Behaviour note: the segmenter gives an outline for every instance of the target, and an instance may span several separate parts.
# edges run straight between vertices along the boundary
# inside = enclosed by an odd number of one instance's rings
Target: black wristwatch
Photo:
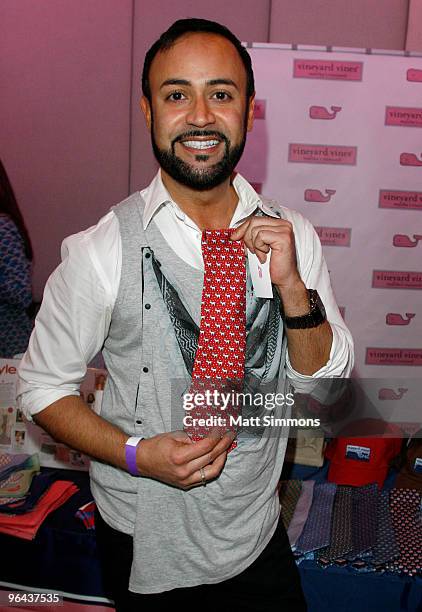
[[[309,298],[309,313],[304,315],[292,317],[283,316],[285,326],[289,329],[298,329],[313,328],[318,326],[326,320],[326,314],[325,309],[316,289],[307,289]]]

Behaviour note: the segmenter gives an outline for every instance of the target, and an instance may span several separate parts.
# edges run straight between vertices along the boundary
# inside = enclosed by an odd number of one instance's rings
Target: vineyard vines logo
[[[306,78],[326,80],[361,81],[363,72],[363,62],[322,60],[302,59],[295,59],[293,66],[293,78]]]
[[[422,192],[394,190],[380,190],[379,195],[379,206],[380,208],[408,210],[418,210],[422,211]]]
[[[378,399],[383,400],[400,400],[403,396],[408,390],[407,388],[401,388],[401,387],[397,389],[397,393],[394,389],[388,388],[383,388],[379,389],[378,394]]]
[[[351,241],[351,228],[320,227],[315,226],[315,229],[320,239],[322,245],[327,246],[341,246],[350,247]]]
[[[413,127],[422,127],[422,108],[408,107],[391,107],[387,106],[385,113],[385,125],[388,126]]]
[[[332,197],[336,192],[336,190],[330,189],[325,189],[325,196],[320,190],[314,189],[306,189],[304,193],[304,197],[305,201],[312,202],[326,203],[330,201]]]
[[[288,160],[291,163],[333,164],[334,165],[356,165],[357,161],[357,146],[325,145],[301,143],[289,143]]]
[[[400,326],[404,326],[409,325],[411,320],[414,318],[416,313],[405,313],[405,319],[401,314],[397,313],[388,313],[386,316],[386,324],[389,325]]]
[[[409,236],[401,234],[396,234],[393,238],[393,247],[402,247],[409,248],[416,247],[419,241],[422,240],[422,235],[413,235],[413,241]]]
[[[326,107],[320,106],[311,106],[309,109],[309,115],[311,119],[327,120],[331,120],[335,119],[337,115],[342,109],[342,107],[336,106],[331,106],[331,113]]]
[[[422,289],[422,272],[413,271],[379,270],[373,270],[372,285],[373,288],[404,289]]]
[[[365,362],[368,365],[404,366],[422,366],[422,349],[406,348],[395,348],[373,347],[367,347]]]

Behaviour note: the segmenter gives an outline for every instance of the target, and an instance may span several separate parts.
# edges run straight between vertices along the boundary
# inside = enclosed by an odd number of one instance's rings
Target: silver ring
[[[203,487],[204,486],[206,486],[206,481],[205,472],[203,467],[202,467],[199,469],[200,473]]]

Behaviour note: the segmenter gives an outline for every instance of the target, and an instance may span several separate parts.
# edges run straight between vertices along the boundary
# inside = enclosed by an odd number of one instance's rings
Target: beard
[[[226,135],[219,131],[203,130],[191,130],[179,135],[172,141],[169,149],[160,149],[155,141],[153,114],[151,120],[151,139],[153,152],[161,168],[176,181],[194,190],[201,191],[210,190],[224,182],[233,172],[243,153],[246,141],[246,121],[244,122],[242,139],[239,144],[233,145]],[[224,153],[222,159],[211,166],[200,168],[193,167],[175,154],[175,143],[194,137],[206,137],[217,138],[224,143]],[[209,155],[199,154],[194,157],[199,162],[207,162]]]

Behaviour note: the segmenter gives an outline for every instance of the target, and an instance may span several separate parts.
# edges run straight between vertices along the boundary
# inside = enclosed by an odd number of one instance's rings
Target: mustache
[[[174,138],[172,142],[172,146],[178,142],[191,138],[198,137],[214,137],[228,143],[228,139],[226,135],[221,132],[213,130],[214,131],[206,130],[191,130],[181,134]]]

